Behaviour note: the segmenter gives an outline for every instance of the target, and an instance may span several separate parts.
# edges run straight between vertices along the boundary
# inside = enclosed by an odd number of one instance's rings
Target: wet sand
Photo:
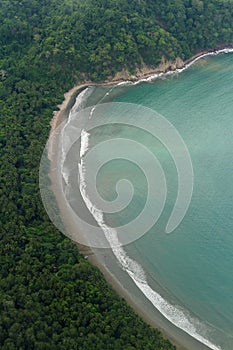
[[[127,301],[128,304],[148,323],[154,327],[160,329],[165,337],[167,337],[172,343],[176,345],[178,350],[206,350],[210,348],[197,341],[186,333],[178,328],[167,320],[151,303],[133,282],[127,273],[123,271],[111,250],[109,249],[92,249],[82,245],[78,245],[78,249],[81,254],[87,255],[90,262],[95,265],[101,270],[110,286]],[[84,234],[78,229],[74,219],[71,214],[69,209],[66,205],[66,202],[61,187],[60,176],[57,165],[58,159],[58,143],[60,135],[59,125],[68,118],[70,110],[74,104],[78,94],[88,86],[105,85],[114,85],[122,81],[110,81],[100,84],[96,84],[89,82],[76,86],[66,93],[64,101],[59,107],[59,111],[54,112],[53,118],[51,121],[51,129],[48,144],[48,157],[50,161],[50,171],[49,175],[52,183],[51,188],[55,196],[60,213],[61,219],[68,232],[71,239],[74,232],[76,237]],[[185,63],[188,64],[207,52],[202,52]],[[151,75],[143,77],[146,80]]]
[[[122,296],[133,309],[148,323],[152,326],[161,330],[164,336],[169,339],[172,343],[176,345],[178,350],[205,350],[209,348],[200,343],[190,336],[170,323],[151,303],[138,288],[131,279],[127,273],[122,270],[114,255],[110,249],[94,249],[78,244],[78,249],[81,254],[88,256],[88,260],[100,269],[109,284],[118,294]],[[68,118],[70,110],[74,103],[77,96],[88,85],[83,85],[77,86],[65,94],[65,101],[59,106],[60,110],[55,112],[54,117],[51,123],[51,129],[48,146],[48,154],[51,164],[49,175],[52,183],[51,188],[55,196],[60,213],[61,219],[68,232],[71,239],[74,232],[76,236],[82,236],[82,232],[78,229],[74,219],[71,214],[69,209],[66,205],[66,202],[61,187],[57,164],[58,157],[57,148],[59,137],[58,127],[62,122]]]

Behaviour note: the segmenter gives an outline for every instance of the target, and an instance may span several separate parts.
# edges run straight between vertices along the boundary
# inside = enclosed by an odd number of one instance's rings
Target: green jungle
[[[162,57],[173,62],[178,56],[184,60],[203,50],[227,46],[233,41],[233,2],[229,0],[96,0],[0,0],[0,211],[0,350],[30,349],[45,350],[75,349],[82,350],[166,350],[175,348],[159,331],[150,327],[109,287],[100,271],[89,263],[78,251],[77,247],[57,230],[50,221],[44,209],[40,198],[38,170],[41,156],[48,137],[53,112],[62,101],[64,92],[84,81],[100,82],[109,79],[124,68],[132,72],[145,65],[153,67],[159,66]]]

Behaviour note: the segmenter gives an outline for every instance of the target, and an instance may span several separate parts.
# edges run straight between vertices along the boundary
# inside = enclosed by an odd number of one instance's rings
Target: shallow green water
[[[130,131],[130,137],[141,142],[152,150],[158,157],[166,175],[168,194],[164,211],[157,224],[144,236],[126,248],[128,254],[141,264],[147,275],[152,288],[154,279],[159,282],[166,298],[202,321],[201,326],[207,323],[210,331],[207,335],[212,342],[228,350],[233,349],[233,207],[233,54],[226,54],[200,60],[193,66],[179,75],[156,81],[118,89],[114,101],[140,104],[153,109],[165,116],[176,128],[182,136],[191,155],[194,172],[194,187],[192,200],[188,211],[180,226],[169,236],[164,233],[166,224],[172,209],[177,191],[177,178],[176,169],[168,152],[150,137],[137,130]],[[135,197],[129,207],[116,218],[109,217],[110,221],[127,222],[139,213],[145,202],[146,190],[146,182],[139,170],[121,160],[108,164],[97,179],[100,193],[107,198],[115,198],[114,185],[118,178],[132,176],[135,189]],[[118,137],[129,137],[129,130],[118,129]],[[96,142],[101,139],[101,135],[97,135]],[[113,98],[114,90],[108,96]]]

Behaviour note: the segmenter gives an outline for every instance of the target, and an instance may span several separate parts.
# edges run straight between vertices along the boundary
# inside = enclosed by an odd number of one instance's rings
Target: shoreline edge
[[[69,112],[75,102],[76,98],[79,94],[82,91],[88,87],[93,86],[122,85],[134,85],[145,82],[151,82],[160,77],[179,73],[186,69],[198,60],[207,56],[216,55],[220,53],[233,52],[232,46],[228,48],[212,51],[201,52],[197,54],[183,63],[183,67],[171,70],[167,70],[164,72],[158,71],[157,67],[149,73],[148,72],[142,76],[139,77],[139,79],[134,77],[130,80],[116,79],[118,80],[109,80],[99,83],[94,83],[91,81],[86,81],[81,84],[75,86],[70,90],[64,94],[64,101],[58,106],[59,110],[53,112],[53,117],[50,123],[51,127],[48,142],[48,157],[51,163],[49,176],[52,182],[51,188],[55,196],[59,210],[62,212],[63,210],[59,196],[55,188],[56,179],[54,177],[54,173],[50,170],[56,168],[56,148],[58,139],[55,135],[57,127],[65,120],[68,118]],[[88,259],[91,263],[99,268],[103,274],[108,284],[120,295],[124,297],[126,301],[145,322],[150,324],[151,326],[160,330],[164,337],[168,338],[177,348],[177,350],[187,350],[188,348],[182,346],[178,339],[144,312],[137,304],[130,294],[108,268],[106,264],[96,255],[94,249],[76,243],[80,254],[89,256]],[[210,349],[205,346],[199,349]],[[192,338],[189,334],[188,337]]]

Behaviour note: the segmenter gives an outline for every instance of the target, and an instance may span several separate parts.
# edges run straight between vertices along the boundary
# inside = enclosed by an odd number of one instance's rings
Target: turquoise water
[[[152,231],[134,244],[145,261],[146,269],[178,298],[189,309],[202,319],[209,322],[229,335],[233,335],[233,207],[233,54],[208,58],[202,66],[200,62],[177,77],[155,82],[154,84],[145,84],[134,87],[121,96],[118,101],[125,102],[140,103],[158,111],[169,119],[181,134],[186,143],[192,159],[194,171],[194,189],[193,196],[189,210],[184,220],[174,233],[168,236],[164,235],[164,220],[160,221]],[[233,349],[233,340],[229,340],[229,345],[225,344],[225,348]],[[164,214],[169,210],[169,202]],[[165,174],[170,174],[168,168]],[[223,339],[217,341],[226,343]]]
[[[143,83],[134,86],[117,88],[109,91],[108,99],[118,102],[136,103],[157,111],[169,120],[178,131],[187,145],[192,161],[194,173],[194,186],[192,200],[186,216],[172,234],[165,234],[165,227],[175,201],[177,190],[177,175],[175,166],[169,153],[151,136],[135,129],[119,128],[115,130],[116,137],[129,137],[143,144],[156,154],[163,168],[166,177],[168,190],[165,207],[160,219],[148,233],[125,248],[129,256],[140,263],[146,273],[148,282],[152,288],[159,283],[162,293],[171,303],[188,312],[192,320],[198,319],[200,331],[205,334],[205,325],[208,329],[206,336],[210,341],[225,350],[231,350],[233,346],[233,206],[233,54],[223,54],[218,56],[205,58],[178,75],[160,79],[152,83]],[[134,198],[128,207],[116,216],[108,215],[108,223],[126,223],[138,215],[145,203],[147,193],[146,188],[147,184],[142,172],[135,166],[123,160],[116,160],[105,165],[97,177],[98,189],[102,196],[108,199],[116,198],[115,184],[119,178],[130,178],[135,190]],[[99,142],[102,138],[101,133],[93,133],[90,144]],[[110,88],[100,88],[94,92],[100,95]],[[108,132],[113,135],[114,131],[109,128]]]

